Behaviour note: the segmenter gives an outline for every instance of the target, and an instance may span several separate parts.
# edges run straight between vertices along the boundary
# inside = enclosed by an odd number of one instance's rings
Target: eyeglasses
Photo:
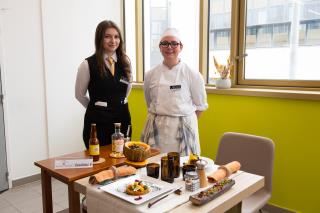
[[[181,45],[181,42],[172,41],[172,42],[165,41],[161,41],[160,44],[160,46],[168,48],[169,46],[170,45],[172,49],[179,47],[177,46]]]

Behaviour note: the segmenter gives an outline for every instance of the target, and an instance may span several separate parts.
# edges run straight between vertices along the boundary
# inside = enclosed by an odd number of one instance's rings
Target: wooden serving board
[[[194,205],[198,205],[199,206],[209,202],[210,201],[221,195],[230,189],[235,183],[236,182],[232,179],[226,179],[228,180],[223,180],[217,183],[216,183],[211,187],[194,195],[190,195],[189,199]],[[215,189],[215,190],[212,189],[216,188]]]

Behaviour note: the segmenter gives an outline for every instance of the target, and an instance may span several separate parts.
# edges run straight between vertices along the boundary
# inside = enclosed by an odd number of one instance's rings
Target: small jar
[[[200,187],[200,183],[199,178],[197,172],[191,171],[192,172],[187,172],[185,175],[185,187],[187,191],[195,191],[199,189]]]

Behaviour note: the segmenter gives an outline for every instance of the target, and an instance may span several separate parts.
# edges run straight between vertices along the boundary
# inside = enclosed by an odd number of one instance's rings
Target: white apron
[[[153,88],[153,98],[155,100],[151,107],[155,107],[152,111],[156,114],[149,113],[147,121],[142,138],[143,141],[149,144],[153,147],[159,148],[162,153],[170,152],[179,152],[183,155],[187,155],[193,152],[200,155],[200,149],[197,117],[194,111],[189,115],[185,115],[181,116],[181,111],[184,111],[185,107],[189,107],[186,104],[191,97],[188,81],[184,80],[180,70],[168,70],[161,73],[157,85],[153,85],[158,88]]]

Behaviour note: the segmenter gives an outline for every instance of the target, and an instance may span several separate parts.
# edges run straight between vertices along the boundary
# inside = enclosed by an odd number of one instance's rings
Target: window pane
[[[246,32],[246,52],[248,56],[245,61],[245,71],[244,75],[245,79],[287,80],[320,80],[320,73],[316,68],[320,50],[320,0],[272,0],[247,0],[247,7]]]
[[[159,50],[159,43],[161,35],[167,27],[174,27],[179,30],[183,45],[184,43],[183,49],[180,55],[181,59],[185,62],[192,68],[199,71],[199,0],[144,0],[143,10],[144,24],[144,71],[147,71],[156,65],[162,62],[162,56]]]
[[[135,2],[131,0],[125,0],[124,4],[125,8],[125,39],[124,39],[126,46],[126,52],[129,57],[131,62],[132,70],[133,81],[136,81],[136,48],[135,43],[136,45],[135,24],[135,10],[131,8],[135,8]]]
[[[230,49],[231,27],[231,0],[210,0],[209,5],[210,3],[209,18],[209,47],[208,62],[209,66],[208,83],[213,85],[214,79],[220,77],[216,70],[213,60],[213,55],[217,59],[218,63],[225,64],[227,63],[227,60],[230,54]]]

